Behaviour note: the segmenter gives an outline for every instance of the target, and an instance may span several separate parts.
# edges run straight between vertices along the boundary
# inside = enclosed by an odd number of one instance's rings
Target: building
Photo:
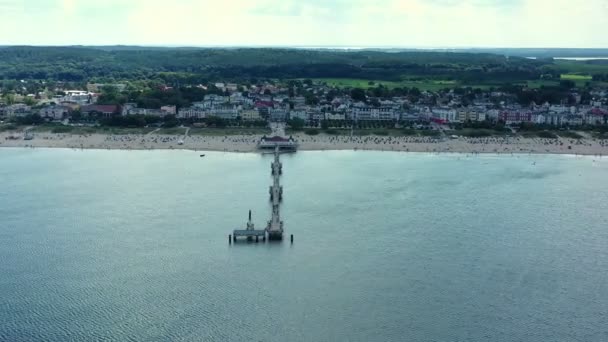
[[[254,109],[249,109],[247,110],[243,110],[240,112],[240,116],[242,120],[247,121],[253,121],[262,120],[262,119],[258,111]]]
[[[184,119],[201,119],[206,117],[207,115],[207,111],[201,108],[195,107],[191,107],[187,108],[183,108],[179,109],[177,116],[177,118]]]
[[[528,112],[512,111],[505,111],[500,114],[500,120],[504,121],[507,125],[515,124],[523,122],[532,122],[532,113]]]
[[[165,113],[165,115],[176,115],[177,113],[177,107],[173,105],[174,106],[168,105],[170,106],[163,106],[159,109]]]
[[[94,103],[96,98],[95,94],[87,91],[77,90],[68,90],[60,101],[74,102],[83,105]]]
[[[298,143],[291,137],[287,138],[279,137],[280,136],[269,137],[263,136],[258,144],[258,148],[263,149],[272,149],[274,150],[277,146],[279,149],[292,150],[297,149]]]
[[[354,106],[352,109],[352,113],[351,115],[352,119],[360,121],[371,120],[399,120],[398,116],[393,108],[388,106],[379,107],[361,106]]]
[[[289,114],[289,118],[292,119],[296,118],[301,119],[307,122],[308,122],[310,118],[306,110],[304,109],[300,109],[302,110],[291,110]]]
[[[70,107],[58,106],[49,106],[42,108],[39,110],[39,114],[42,118],[47,119],[57,120],[61,120],[67,117],[70,111]]]
[[[336,113],[328,112],[326,113],[325,114],[325,119],[328,120],[345,120],[346,118],[346,117],[345,113]]]
[[[433,108],[431,111],[431,115],[430,119],[435,122],[442,123],[457,122],[458,120],[458,114],[456,110],[451,108]]]
[[[223,119],[234,120],[239,116],[239,108],[235,106],[220,106],[218,107],[210,108],[208,112],[210,116],[215,116]]]
[[[141,115],[156,116],[163,117],[167,115],[176,115],[176,106],[164,106],[159,109],[155,109],[143,108],[136,107],[136,103],[126,103],[122,109],[122,116],[129,115]]]
[[[10,117],[14,117],[25,116],[29,114],[31,114],[31,107],[24,104],[18,103],[20,104],[15,104],[7,106],[2,109],[2,114],[5,116]]]
[[[282,122],[287,120],[288,115],[288,111],[284,109],[276,108],[270,108],[269,111],[269,116],[271,121],[276,122]]]
[[[90,116],[94,114],[101,115],[105,117],[110,117],[115,114],[121,114],[121,107],[117,105],[86,105],[81,107],[81,113],[85,116]]]

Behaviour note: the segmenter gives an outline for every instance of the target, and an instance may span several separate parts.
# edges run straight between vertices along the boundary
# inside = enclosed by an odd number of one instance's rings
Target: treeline
[[[115,87],[109,86],[102,88],[102,93],[98,99],[97,104],[112,105],[123,105],[128,102],[135,103],[142,108],[158,109],[163,106],[170,105],[174,105],[180,108],[188,107],[194,102],[202,101],[206,95],[213,94],[222,95],[226,95],[223,91],[211,85],[206,89],[195,87],[182,87],[174,89],[165,89],[155,88],[142,91],[138,90],[128,90],[120,93]]]
[[[592,76],[592,80],[595,81],[604,82],[608,82],[608,74],[595,74]]]
[[[163,78],[177,82],[203,82],[210,79],[287,78],[311,78],[322,77],[397,80],[404,75],[427,77],[446,77],[470,82],[489,79],[506,81],[538,78],[543,63],[523,58],[507,58],[501,55],[436,52],[400,52],[392,53],[373,51],[360,51],[350,52],[326,50],[322,51],[294,49],[128,49],[97,49],[81,47],[0,47],[0,79],[15,79],[56,80],[67,82],[83,82],[91,79],[136,80]]]
[[[525,106],[529,105],[533,102],[537,104],[542,104],[546,102],[553,104],[557,104],[564,103],[569,105],[573,105],[577,103],[577,99],[572,95],[571,91],[576,85],[573,81],[567,80],[562,80],[558,86],[542,86],[536,89],[529,88],[521,85],[506,85],[497,89],[507,93],[515,97],[518,103]],[[589,92],[585,90],[580,93],[581,98],[580,102],[588,105],[592,98]]]

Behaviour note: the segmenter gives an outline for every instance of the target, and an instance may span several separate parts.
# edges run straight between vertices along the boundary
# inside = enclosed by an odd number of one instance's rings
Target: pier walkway
[[[238,237],[245,237],[249,240],[255,239],[257,243],[261,237],[264,242],[268,237],[268,240],[283,240],[284,225],[280,215],[280,208],[283,197],[283,188],[280,183],[280,178],[282,174],[282,164],[280,160],[280,147],[275,145],[274,154],[274,159],[271,165],[271,173],[273,180],[273,182],[269,189],[269,195],[272,206],[271,218],[268,222],[266,228],[263,230],[256,230],[251,220],[251,211],[249,211],[249,220],[246,229],[234,230],[232,235],[228,237],[230,242],[236,242]],[[293,235],[290,240],[293,242]]]

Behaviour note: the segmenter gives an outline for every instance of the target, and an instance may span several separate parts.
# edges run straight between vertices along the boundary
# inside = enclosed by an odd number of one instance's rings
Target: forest
[[[27,79],[71,82],[119,80],[145,80],[167,75],[184,82],[194,83],[212,80],[241,80],[253,78],[271,78],[280,79],[303,78],[350,78],[398,81],[406,77],[419,77],[457,80],[475,83],[486,81],[514,82],[538,78],[549,71],[543,69],[544,62],[518,57],[506,57],[501,55],[485,53],[425,52],[416,51],[394,52],[366,51],[351,51],[243,48],[235,49],[157,48],[124,48],[56,47],[0,47],[0,79],[16,80]]]

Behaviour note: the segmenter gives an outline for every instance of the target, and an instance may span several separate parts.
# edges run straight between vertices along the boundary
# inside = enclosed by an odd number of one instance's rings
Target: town
[[[309,136],[320,134],[335,136],[420,136],[426,139],[502,137],[519,136],[526,138],[589,138],[602,140],[608,138],[608,90],[599,88],[580,89],[571,81],[561,82],[559,87],[539,90],[520,88],[512,93],[504,89],[458,88],[422,91],[416,88],[389,88],[380,82],[368,81],[367,88],[339,87],[321,81],[305,80],[275,81],[269,80],[239,84],[218,82],[203,84],[172,86],[162,84],[143,90],[129,90],[130,84],[86,84],[86,89],[73,90],[60,83],[33,94],[27,92],[27,81],[23,81],[22,93],[14,89],[3,97],[0,106],[0,120],[6,122],[0,126],[3,131],[16,132],[27,127],[30,133],[23,135],[9,135],[5,139],[33,139],[31,132],[44,131],[55,133],[78,133],[84,127],[90,129],[85,133],[99,133],[99,129],[105,127],[164,129],[170,131],[171,127],[207,128],[224,135],[273,133],[265,130],[273,122],[285,124],[289,134],[301,132]],[[536,103],[537,98],[546,98],[552,101]],[[526,99],[534,99],[526,105]]]

